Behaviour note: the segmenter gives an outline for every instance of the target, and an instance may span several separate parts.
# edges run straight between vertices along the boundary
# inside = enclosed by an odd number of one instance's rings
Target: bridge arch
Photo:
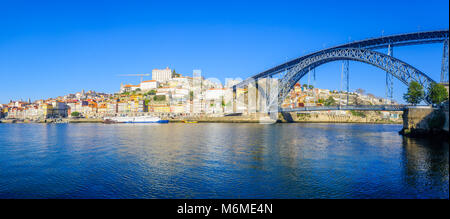
[[[305,58],[288,70],[288,71],[280,81],[279,85],[278,102],[279,107],[286,97],[288,93],[299,80],[303,77],[311,70],[321,65],[331,62],[342,60],[348,60],[362,62],[379,68],[387,72],[395,77],[403,83],[407,85],[412,81],[416,81],[423,86],[426,90],[431,82],[435,81],[419,70],[405,62],[391,56],[378,52],[372,50],[356,48],[335,48],[333,49],[325,50]],[[273,103],[275,101],[269,101]]]

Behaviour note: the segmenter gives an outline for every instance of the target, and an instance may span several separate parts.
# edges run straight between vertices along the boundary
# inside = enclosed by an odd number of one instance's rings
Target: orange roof
[[[142,83],[149,82],[156,82],[156,80],[149,80],[145,81],[140,82]]]
[[[207,90],[226,90],[229,88],[210,88]]]
[[[123,87],[139,87],[139,85],[126,85]]]

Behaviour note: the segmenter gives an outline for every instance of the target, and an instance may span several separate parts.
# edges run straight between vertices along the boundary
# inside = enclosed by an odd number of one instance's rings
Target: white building
[[[206,89],[205,95],[205,99],[208,100],[222,100],[225,94],[225,89],[219,88],[212,88],[207,90]]]
[[[120,92],[120,93],[129,92],[137,90],[139,88],[140,90],[140,85],[122,85],[121,83]]]
[[[153,80],[147,80],[149,81],[145,81],[141,82],[140,87],[140,88],[142,91],[155,89],[158,88],[159,83],[157,82],[159,81]]]
[[[193,70],[192,85],[191,90],[192,88],[193,93],[192,112],[195,113],[202,113],[204,110],[204,105],[202,88],[202,84],[203,78],[201,75],[201,70]]]
[[[176,88],[174,91],[175,94],[188,95],[189,95],[190,90],[185,88]]]
[[[159,82],[165,82],[171,79],[172,79],[172,70],[167,67],[165,68],[167,69],[153,69],[152,72],[152,80],[155,80]]]

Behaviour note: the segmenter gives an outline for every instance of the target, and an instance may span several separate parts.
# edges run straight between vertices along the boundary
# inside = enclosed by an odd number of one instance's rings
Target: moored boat
[[[104,118],[105,123],[167,123],[170,121],[168,120],[163,120],[158,117],[150,116],[145,116],[131,117],[128,116],[124,117],[108,117]]]

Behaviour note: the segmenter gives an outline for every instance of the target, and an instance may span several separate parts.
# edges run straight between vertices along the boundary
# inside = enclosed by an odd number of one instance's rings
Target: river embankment
[[[279,113],[277,122],[280,123],[351,123],[374,124],[402,124],[401,112],[397,112],[395,119],[378,112],[344,112],[344,111],[337,114],[328,112],[288,113]],[[174,123],[182,123],[186,121],[201,123],[258,123],[263,119],[267,118],[267,114],[262,114],[254,113],[256,114],[244,115],[222,116],[206,115],[162,118]],[[25,120],[10,119],[3,122],[5,123],[102,123],[104,119],[98,118],[62,118],[58,119]]]
[[[448,104],[447,107],[434,108],[414,107],[407,108],[404,112],[403,117],[403,129],[399,133],[404,136],[408,137],[421,138],[436,138],[436,137],[448,139],[449,135],[449,123],[448,121],[449,117]]]
[[[374,111],[347,111],[339,111],[339,113],[321,112],[297,113],[292,112],[290,113],[279,113],[279,118],[280,122],[311,123],[351,123],[374,124],[402,124],[402,111],[392,113],[395,117],[391,117],[391,114],[384,114],[380,112]]]
[[[49,119],[32,120],[26,119],[23,120],[19,119],[6,119],[0,120],[0,123],[10,124],[14,124],[33,123],[103,123],[104,120],[99,118],[75,118],[77,119],[72,118],[54,119],[49,118]]]

